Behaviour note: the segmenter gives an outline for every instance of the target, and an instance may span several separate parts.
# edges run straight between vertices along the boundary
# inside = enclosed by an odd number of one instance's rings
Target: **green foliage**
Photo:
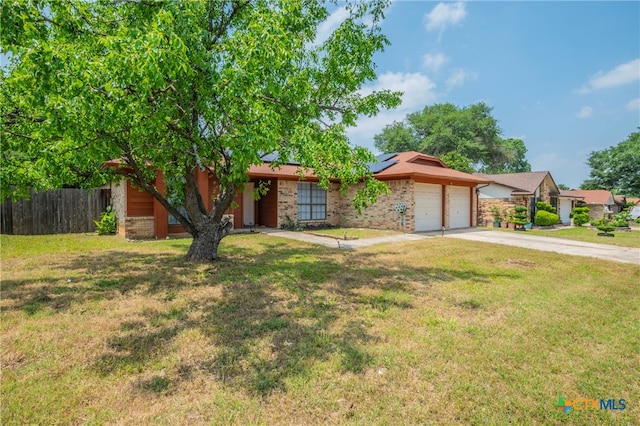
[[[93,221],[96,226],[96,232],[100,235],[115,234],[117,230],[117,218],[115,212],[112,208],[112,206],[108,206],[105,212],[102,213],[99,221]]]
[[[590,218],[589,215],[589,207],[579,206],[580,207],[575,207],[572,211],[574,226],[581,226],[586,223],[589,223]]]
[[[502,139],[496,119],[491,116],[491,108],[481,102],[467,107],[459,108],[450,103],[427,106],[421,111],[410,114],[401,122],[396,122],[385,127],[382,132],[374,137],[376,147],[384,152],[417,151],[442,158],[449,167],[466,172],[475,170],[490,173],[526,172],[531,170],[531,165],[525,160],[526,148],[523,141],[519,139]]]
[[[615,225],[610,220],[606,218],[602,218],[602,219],[595,220],[590,222],[591,225],[595,227],[599,230],[605,233],[610,233],[615,230]]]
[[[464,155],[456,151],[452,151],[445,154],[439,158],[449,167],[456,170],[468,173],[472,173],[475,171],[472,165],[472,160]]]
[[[289,215],[285,215],[285,219],[283,221],[280,226],[280,228],[284,230],[295,231],[299,231],[303,230],[303,226],[299,223],[298,222],[294,222]]]
[[[223,216],[251,165],[261,164],[263,154],[278,153],[274,167],[292,160],[315,172],[324,188],[335,178],[344,193],[349,185],[365,181],[353,201],[358,210],[373,202],[387,187],[372,177],[367,164],[375,159],[367,149],[351,146],[346,136],[346,128],[354,126],[359,116],[374,116],[380,109],[398,106],[401,95],[387,90],[363,94],[362,87],[377,77],[372,57],[389,43],[380,28],[388,1],[349,2],[343,6],[347,17],[326,40],[318,40],[318,28],[330,15],[326,2],[285,0],[225,1],[220,0],[144,2],[127,1],[101,2],[44,0],[39,2],[16,0],[1,13],[1,53],[8,54],[8,65],[2,68],[0,91],[1,144],[0,177],[3,198],[15,186],[14,197],[25,195],[28,188],[47,189],[78,181],[84,186],[99,185],[121,175],[152,195],[193,235],[227,235],[211,231],[223,227]],[[217,184],[213,210],[208,212],[194,173],[205,169]],[[167,194],[180,194],[172,199],[166,197],[151,183],[159,170],[168,184]],[[104,162],[117,159],[121,167],[103,167]],[[179,210],[184,199],[185,214]]]
[[[502,214],[497,206],[492,206],[490,209],[496,222],[501,222],[502,220]]]
[[[589,156],[587,162],[591,168],[590,177],[581,184],[581,189],[603,189],[610,190],[615,193],[622,194],[629,196],[640,196],[640,130],[630,134],[628,138],[617,145],[600,151],[593,151]]]
[[[616,227],[627,227],[628,223],[631,219],[631,217],[628,211],[623,211],[619,213],[612,216],[612,224]]]
[[[559,222],[559,216],[554,213],[544,210],[540,210],[536,212],[534,219],[534,223],[539,226],[553,226]]]
[[[523,226],[529,223],[527,211],[528,210],[526,206],[515,206],[514,213],[510,214],[509,222],[513,223],[518,226]]]
[[[541,201],[535,203],[538,210],[541,210],[552,213],[556,214],[556,208],[551,205],[551,204]]]
[[[563,184],[557,184],[558,189],[567,191],[571,189],[567,186],[568,185]]]

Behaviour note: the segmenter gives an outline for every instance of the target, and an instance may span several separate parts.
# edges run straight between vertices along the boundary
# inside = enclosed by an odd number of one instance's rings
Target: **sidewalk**
[[[399,234],[395,235],[371,238],[352,240],[340,240],[329,237],[323,237],[302,232],[287,231],[270,228],[260,229],[260,232],[268,234],[311,243],[321,245],[328,247],[344,249],[354,249],[377,244],[386,243],[410,241],[414,241],[429,238],[430,236],[426,234]]]

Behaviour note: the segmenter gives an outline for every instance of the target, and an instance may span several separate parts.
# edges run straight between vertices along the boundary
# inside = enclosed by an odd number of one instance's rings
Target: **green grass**
[[[317,235],[324,235],[337,238],[344,238],[346,234],[347,239],[359,239],[380,237],[401,234],[397,231],[362,228],[330,228],[332,229],[327,229],[308,231],[307,232]]]
[[[614,231],[615,237],[607,237],[597,236],[600,231],[583,226],[584,227],[571,227],[552,229],[534,229],[525,231],[527,235],[537,235],[556,238],[561,238],[587,242],[601,244],[607,244],[625,247],[640,247],[640,231]],[[516,232],[511,229],[499,228],[485,228],[491,230],[505,232]]]
[[[638,369],[640,362],[640,326],[638,319],[640,266],[446,238],[373,246],[355,251],[340,251],[261,234],[227,236],[221,246],[222,261],[194,265],[183,260],[189,239],[128,243],[118,238],[77,235],[36,237],[2,236],[2,296],[0,300],[1,421],[3,425],[42,424],[522,424],[640,424]],[[553,407],[560,396],[568,400],[583,398],[626,399],[625,411],[574,411],[564,415]]]

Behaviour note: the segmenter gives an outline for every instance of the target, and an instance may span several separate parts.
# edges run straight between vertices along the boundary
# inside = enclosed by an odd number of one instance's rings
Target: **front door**
[[[243,194],[243,225],[246,227],[254,226],[255,222],[254,211],[255,213],[253,196],[254,188],[254,182],[249,182],[245,184],[245,188]]]

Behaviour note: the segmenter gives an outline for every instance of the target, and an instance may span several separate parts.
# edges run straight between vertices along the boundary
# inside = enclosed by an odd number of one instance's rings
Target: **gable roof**
[[[535,193],[547,176],[551,179],[553,185],[557,188],[553,179],[548,171],[539,171],[537,172],[528,172],[499,174],[492,174],[474,173],[474,175],[481,176],[494,182],[497,184],[509,187],[515,190],[511,193],[514,195],[530,195]],[[552,187],[551,194],[555,195],[559,194],[559,191],[554,191]]]
[[[383,154],[376,157],[377,161],[368,165],[375,178],[382,180],[410,179],[419,180],[431,180],[438,179],[453,182],[462,182],[474,184],[488,183],[492,180],[479,176],[477,176],[448,168],[441,160],[435,157],[413,151],[399,153]],[[274,169],[270,168],[270,163],[266,162],[260,165],[250,167],[248,175],[255,178],[264,177],[276,177],[292,179],[298,179],[302,176],[310,180],[316,179],[312,170],[301,170],[297,164],[286,164]]]
[[[564,190],[560,190],[560,197],[569,198],[584,199],[584,197],[580,195],[570,192],[572,191]]]
[[[594,204],[611,205],[615,204],[613,196],[611,192],[606,190],[570,190],[569,193],[583,197],[586,204]]]
[[[449,180],[453,182],[465,182],[477,184],[491,182],[491,179],[486,178],[448,168],[439,158],[413,151],[398,153],[386,160],[395,162],[378,172],[374,172],[374,176],[381,180],[390,180],[407,178],[414,179],[440,179]]]

